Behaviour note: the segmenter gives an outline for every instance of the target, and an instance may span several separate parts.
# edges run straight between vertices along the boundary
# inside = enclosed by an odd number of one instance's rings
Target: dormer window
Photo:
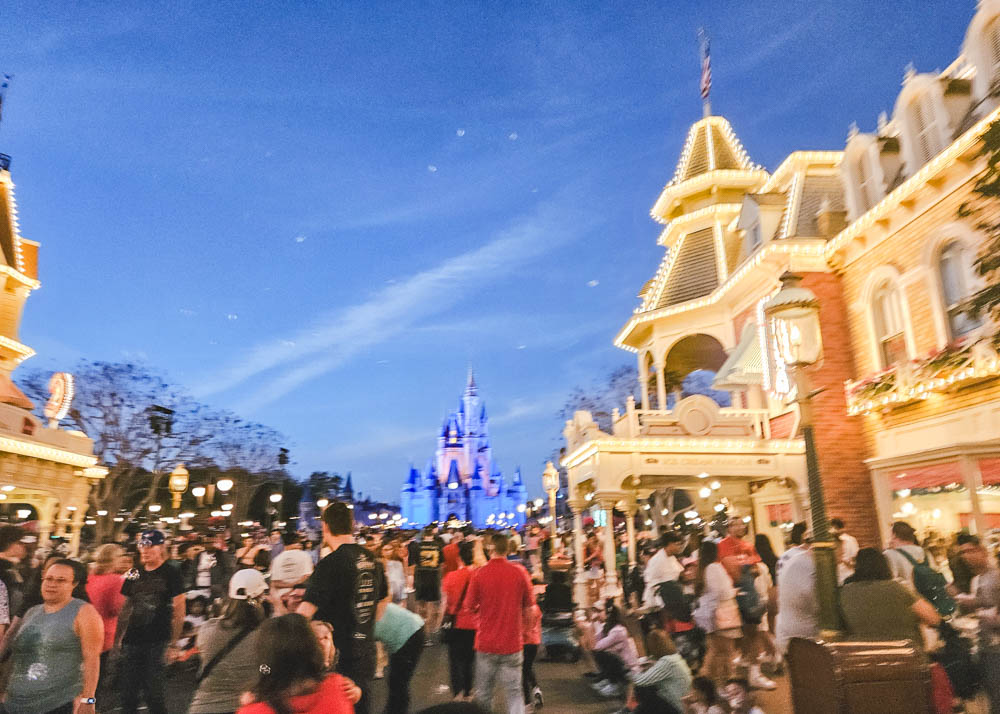
[[[762,244],[762,234],[759,220],[757,220],[747,229],[747,251],[748,253],[752,252]]]
[[[985,51],[988,63],[989,75],[989,85],[991,88],[1000,83],[1000,16],[991,21],[984,33],[984,39]]]
[[[914,155],[921,165],[926,163],[938,153],[938,128],[931,94],[926,91],[910,103],[910,113],[912,125],[912,139],[914,143]]]
[[[859,157],[856,163],[855,167],[860,203],[861,213],[868,211],[882,199],[876,183],[877,179],[871,169],[869,153],[866,149]]]

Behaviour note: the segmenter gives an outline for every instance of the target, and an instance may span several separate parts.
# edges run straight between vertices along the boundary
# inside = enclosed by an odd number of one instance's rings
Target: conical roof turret
[[[745,189],[763,183],[768,177],[768,173],[760,166],[752,161],[727,119],[712,115],[698,120],[689,129],[681,155],[672,178],[665,186],[651,211],[651,216],[659,222],[666,224],[680,214],[686,213],[690,207],[684,205],[690,198],[701,207],[712,203],[725,202],[725,198],[713,200],[711,195],[719,193],[719,188]]]

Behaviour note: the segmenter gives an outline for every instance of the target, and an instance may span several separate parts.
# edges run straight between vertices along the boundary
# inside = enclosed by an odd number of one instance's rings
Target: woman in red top
[[[121,593],[124,576],[131,566],[123,548],[115,544],[105,544],[98,549],[93,573],[87,578],[86,587],[87,596],[99,614],[104,625],[104,637],[100,657],[100,674],[97,691],[100,698],[107,702],[108,688],[111,682],[111,669],[108,665],[109,653],[114,643],[119,615],[126,599]]]
[[[455,701],[472,701],[475,659],[474,644],[476,631],[478,627],[478,615],[469,608],[466,595],[474,570],[471,566],[475,555],[474,543],[464,540],[459,546],[460,568],[445,575],[441,585],[444,601],[442,605],[443,612],[455,618],[454,626],[449,636],[448,647],[451,689]]]
[[[354,704],[360,699],[361,691],[352,681],[338,674],[327,674],[321,647],[306,618],[294,613],[264,621],[260,628],[256,652],[261,663],[258,681],[251,693],[252,701],[239,709],[237,714],[354,714]]]
[[[540,573],[532,580],[535,597],[535,601],[530,608],[524,611],[523,628],[523,636],[522,687],[525,705],[533,705],[535,710],[541,709],[543,705],[543,697],[534,672],[533,666],[541,641],[542,619],[542,612],[536,600],[545,593],[545,585]]]

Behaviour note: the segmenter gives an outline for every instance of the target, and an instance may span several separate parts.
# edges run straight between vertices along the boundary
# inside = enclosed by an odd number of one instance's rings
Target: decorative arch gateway
[[[647,520],[659,525],[664,502],[657,498],[657,508],[641,503],[657,495],[684,489],[694,503],[684,510],[694,510],[707,522],[714,513],[714,506],[724,496],[740,516],[750,516],[752,531],[767,534],[779,549],[783,541],[782,523],[806,519],[808,502],[804,442],[800,439],[773,439],[765,429],[758,410],[720,408],[711,399],[698,395],[683,399],[674,410],[648,418],[635,409],[634,400],[629,400],[625,414],[614,414],[612,434],[600,431],[589,412],[577,412],[564,430],[568,454],[560,461],[568,475],[568,504],[574,515],[574,533],[577,563],[577,598],[587,600],[583,568],[583,516],[596,510],[597,521],[613,525],[613,511],[625,513],[630,567],[636,563],[634,515],[647,510]],[[621,591],[616,575],[614,539],[604,538],[607,595],[618,596]],[[706,499],[699,494],[707,488],[711,495]]]

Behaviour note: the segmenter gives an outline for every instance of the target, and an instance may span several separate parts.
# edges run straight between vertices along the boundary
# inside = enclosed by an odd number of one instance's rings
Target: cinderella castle
[[[511,482],[507,483],[493,460],[485,405],[479,397],[474,375],[470,369],[467,385],[458,408],[445,419],[439,435],[436,455],[423,474],[411,466],[408,478],[401,491],[401,512],[409,524],[425,525],[437,521],[469,521],[476,527],[496,527],[523,526],[525,518],[526,490],[519,469],[515,471]]]

